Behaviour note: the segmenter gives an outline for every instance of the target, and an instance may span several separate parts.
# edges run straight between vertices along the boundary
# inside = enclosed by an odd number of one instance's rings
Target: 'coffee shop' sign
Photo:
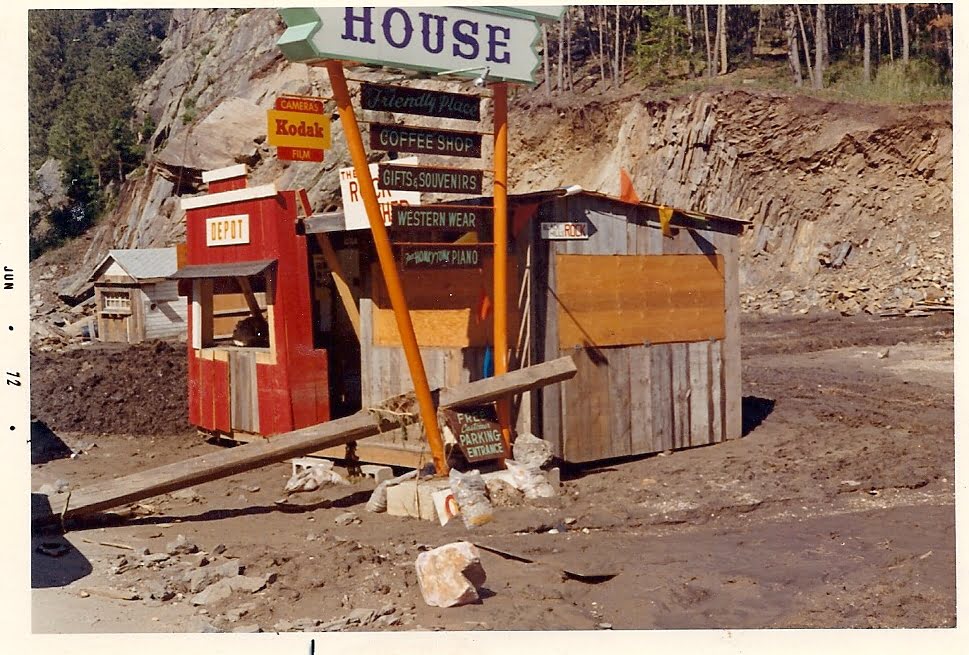
[[[476,158],[481,156],[481,135],[476,133],[447,130],[439,130],[392,124],[372,123],[370,127],[370,145],[372,149],[390,151],[425,154]]]
[[[328,59],[338,59],[435,72],[465,71],[457,74],[476,77],[487,68],[489,80],[517,81],[533,84],[539,60],[534,48],[539,36],[538,20],[544,18],[536,13],[489,7],[334,7],[281,9],[280,13],[288,28],[276,43],[289,60],[297,62],[313,62]]]

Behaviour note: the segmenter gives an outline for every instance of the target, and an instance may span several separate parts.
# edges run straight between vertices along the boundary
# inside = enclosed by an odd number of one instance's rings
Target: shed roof
[[[555,189],[508,195],[509,202],[524,203],[539,201],[560,197],[581,195],[609,200],[619,203],[633,204],[654,209],[658,209],[664,205],[642,201],[635,203],[629,203],[618,197],[596,191],[586,190],[577,185],[561,187]],[[688,218],[719,221],[743,226],[751,224],[749,220],[715,214],[671,206],[674,212]]]
[[[109,250],[107,255],[96,267],[89,280],[95,280],[112,261],[116,262],[130,277],[136,280],[142,280],[166,278],[175,273],[177,269],[177,252],[175,247],[164,248],[116,249]]]
[[[659,209],[662,205],[648,202],[630,203],[614,196],[599,192],[586,190],[577,185],[546,190],[514,194],[508,194],[508,202],[512,205],[534,203],[569,196],[584,196],[602,199],[618,203],[631,204],[655,209]],[[314,214],[299,221],[300,229],[307,234],[326,232],[341,232],[346,230],[343,211]],[[673,224],[677,223],[678,216],[690,219],[718,222],[731,226],[732,230],[742,231],[746,226],[752,223],[748,220],[693,210],[673,207],[674,213]],[[493,203],[493,197],[482,197],[449,201],[440,204],[487,205]]]

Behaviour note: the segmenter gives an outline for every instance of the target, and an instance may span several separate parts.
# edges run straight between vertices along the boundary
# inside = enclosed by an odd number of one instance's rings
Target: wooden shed
[[[558,457],[574,463],[709,444],[741,436],[741,397],[738,274],[739,237],[746,221],[645,203],[634,204],[574,187],[510,196],[509,330],[513,368],[572,354],[579,369],[576,379],[522,396],[515,409],[517,431],[529,431],[551,442]],[[480,231],[480,268],[401,269],[401,277],[431,388],[449,386],[487,376],[490,357],[492,265],[489,230]],[[298,228],[302,234],[325,234],[339,256],[359,309],[359,402],[365,407],[412,388],[400,339],[368,230],[347,231],[339,213],[302,219]],[[430,458],[419,435],[397,432],[366,439],[357,446],[361,459],[409,465]],[[336,294],[316,295],[329,303],[325,312],[342,313]],[[482,198],[460,204],[490,204],[491,198]],[[327,284],[317,271],[314,286]],[[664,235],[661,212],[668,218]]]
[[[186,338],[187,307],[185,301],[179,297],[176,282],[168,278],[178,269],[176,247],[144,249],[114,249],[98,264],[90,278],[94,285],[98,333],[100,341],[136,343],[149,339]]]

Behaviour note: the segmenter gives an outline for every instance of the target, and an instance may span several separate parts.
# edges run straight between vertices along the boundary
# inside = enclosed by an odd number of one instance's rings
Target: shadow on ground
[[[71,544],[58,527],[35,529],[31,536],[31,588],[37,589],[63,586],[89,575],[93,569],[91,564],[81,552]],[[31,493],[31,517],[52,513],[46,494]]]
[[[755,429],[760,426],[763,422],[773,411],[775,404],[773,399],[762,398],[754,396],[744,396],[742,399],[742,436],[746,436]]]

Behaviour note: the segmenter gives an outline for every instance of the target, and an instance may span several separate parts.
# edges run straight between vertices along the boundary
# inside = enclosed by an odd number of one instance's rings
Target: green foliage
[[[134,91],[160,61],[159,46],[168,24],[171,10],[123,9],[96,10],[31,10],[28,15],[29,160],[31,169],[36,169],[50,156],[63,162],[65,172],[64,181],[70,203],[49,217],[52,225],[51,236],[43,242],[32,243],[32,251],[80,234],[94,222],[106,204],[105,189],[139,165],[144,155],[144,148],[139,144],[134,113]]]
[[[702,61],[702,56],[699,52],[690,53],[688,47],[688,33],[685,22],[680,16],[671,16],[666,8],[654,7],[644,9],[644,14],[648,22],[648,26],[634,46],[633,62],[638,75],[646,84],[662,84],[693,75]]]
[[[197,116],[196,101],[195,97],[187,97],[183,104],[184,109],[181,118],[183,124],[188,124],[195,120]]]
[[[932,60],[924,59],[913,59],[906,65],[900,61],[884,63],[878,68],[871,83],[864,82],[861,65],[850,62],[841,62],[831,66],[828,71],[830,83],[825,94],[837,98],[882,103],[900,104],[942,101],[949,101],[952,97],[951,81],[947,77],[947,70]]]

